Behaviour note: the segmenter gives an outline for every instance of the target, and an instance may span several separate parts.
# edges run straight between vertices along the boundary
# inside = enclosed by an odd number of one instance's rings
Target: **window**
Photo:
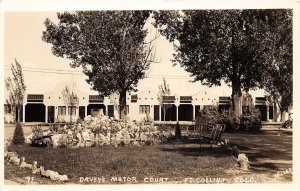
[[[44,95],[40,94],[28,94],[27,97],[27,101],[30,102],[43,102],[44,98]]]
[[[66,106],[58,106],[58,115],[66,115]]]
[[[150,105],[140,105],[139,108],[139,113],[142,114],[150,113]]]
[[[68,109],[68,115],[76,115],[76,106],[69,106]]]
[[[4,113],[6,114],[10,114],[11,112],[11,105],[7,104],[4,104]]]

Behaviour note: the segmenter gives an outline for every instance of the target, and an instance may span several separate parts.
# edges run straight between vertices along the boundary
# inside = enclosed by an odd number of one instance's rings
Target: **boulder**
[[[41,176],[46,177],[48,177],[49,179],[50,175],[49,170],[44,170],[44,167],[42,166],[40,166],[39,170],[40,168],[40,172]]]
[[[242,154],[240,154],[238,155],[238,159],[237,160],[240,166],[243,170],[248,170],[249,168],[249,161],[247,157],[243,152]]]
[[[10,156],[9,162],[10,160],[13,164],[18,165],[20,164],[20,158],[19,158],[15,156],[11,157]]]
[[[60,138],[59,139],[58,143],[62,145],[66,145],[68,142],[68,135],[62,134]]]
[[[50,179],[53,180],[60,180],[60,176],[59,173],[51,170],[47,170],[49,174]]]
[[[25,161],[25,157],[21,157],[20,160],[20,167],[23,168],[27,168],[32,169],[33,167],[33,165],[31,164],[26,163]]]
[[[53,146],[56,147],[60,146],[60,142],[59,141],[62,136],[62,134],[57,134],[52,136]]]
[[[40,173],[41,172],[41,168],[37,168],[37,161],[34,161],[32,165],[32,173],[35,174]],[[41,167],[42,167],[42,166],[41,165]]]
[[[68,181],[69,180],[67,176],[68,175],[60,175],[60,179],[58,180],[63,181]]]
[[[140,132],[140,137],[141,141],[146,141],[148,139],[146,134],[143,132],[141,134]]]
[[[5,140],[4,147],[4,151],[7,152],[8,151],[8,147],[10,144],[11,143],[7,140]]]
[[[17,157],[18,156],[16,152],[7,152],[7,155],[6,156],[7,160],[10,160],[11,157]]]

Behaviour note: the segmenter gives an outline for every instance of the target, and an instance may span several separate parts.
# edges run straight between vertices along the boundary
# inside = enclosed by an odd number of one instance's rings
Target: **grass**
[[[21,156],[25,156],[27,162],[38,161],[38,165],[42,165],[47,169],[55,170],[62,174],[67,174],[73,183],[78,183],[80,177],[98,177],[103,176],[107,178],[117,176],[136,177],[139,183],[146,177],[167,177],[174,181],[181,181],[186,177],[211,176],[209,175],[219,176],[226,175],[225,170],[227,169],[236,168],[236,159],[222,150],[217,148],[205,150],[202,153],[196,144],[196,148],[190,145],[180,144],[169,144],[163,145],[136,147],[113,147],[67,148],[44,148],[25,146],[13,146],[9,148],[15,151]],[[191,155],[183,155],[182,151],[189,153]]]
[[[109,181],[111,177],[116,176],[136,177],[138,183],[143,183],[144,177],[164,177],[169,178],[169,183],[183,183],[184,178],[193,177],[203,177],[207,178],[212,177],[224,177],[229,179],[228,183],[234,183],[234,177],[240,177],[243,179],[255,177],[255,182],[261,183],[274,182],[290,183],[292,180],[292,173],[285,174],[275,181],[274,174],[284,172],[288,169],[292,168],[292,137],[291,133],[288,134],[281,130],[272,131],[268,130],[264,130],[259,133],[224,133],[223,138],[229,139],[232,144],[237,146],[240,150],[248,156],[251,167],[249,171],[241,171],[237,166],[236,158],[232,157],[229,153],[217,148],[201,148],[196,144],[185,144],[177,142],[162,145],[135,147],[103,147],[79,148],[75,149],[67,148],[41,148],[26,146],[13,146],[9,148],[19,153],[19,156],[25,156],[27,162],[38,161],[38,165],[42,165],[47,169],[58,171],[59,173],[68,175],[71,183],[79,183],[80,177],[100,177],[104,176],[107,180],[104,184],[127,183],[131,182],[113,182]],[[10,164],[5,163],[5,179],[9,179],[18,182],[25,183],[24,176],[32,176],[31,172]],[[55,184],[59,183],[34,175],[37,184]],[[5,127],[5,139],[12,135],[14,127]],[[24,129],[25,136],[30,134],[31,130],[29,126],[25,126]]]

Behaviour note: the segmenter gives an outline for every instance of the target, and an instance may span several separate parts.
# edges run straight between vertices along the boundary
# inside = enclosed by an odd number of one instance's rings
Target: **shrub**
[[[20,145],[24,144],[25,140],[23,129],[21,123],[16,123],[16,129],[15,127],[13,138],[12,143],[16,145]]]
[[[255,131],[260,130],[261,126],[261,115],[259,109],[258,109],[254,107],[249,109],[251,110],[246,114],[244,114],[240,116],[240,129],[246,131]]]
[[[221,114],[220,113],[220,118],[219,123],[222,123],[226,125],[226,131],[235,131],[239,129],[239,123],[236,117],[235,116],[234,112],[231,107],[229,110],[223,110]]]
[[[181,139],[181,129],[179,123],[180,122],[177,122],[175,130],[175,136],[177,139]]]
[[[218,111],[218,110],[217,106],[205,106],[202,111],[201,114],[203,116],[211,123],[217,123],[219,122],[220,114]]]

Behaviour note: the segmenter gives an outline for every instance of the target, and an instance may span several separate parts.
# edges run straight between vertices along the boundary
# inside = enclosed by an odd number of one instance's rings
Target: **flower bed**
[[[170,130],[163,129],[159,129],[153,122],[143,120],[139,122],[133,121],[122,121],[114,119],[99,113],[99,115],[94,117],[88,116],[82,121],[76,124],[60,126],[56,126],[47,131],[39,132],[33,132],[28,138],[27,136],[26,142],[34,145],[41,146],[47,146],[42,141],[38,141],[40,144],[35,143],[37,139],[42,139],[41,136],[46,137],[51,135],[52,140],[51,145],[58,147],[78,147],[101,146],[109,145],[116,146],[134,145],[137,146],[144,145],[148,145],[165,142],[169,141],[174,136]],[[49,145],[49,142],[46,143]]]

